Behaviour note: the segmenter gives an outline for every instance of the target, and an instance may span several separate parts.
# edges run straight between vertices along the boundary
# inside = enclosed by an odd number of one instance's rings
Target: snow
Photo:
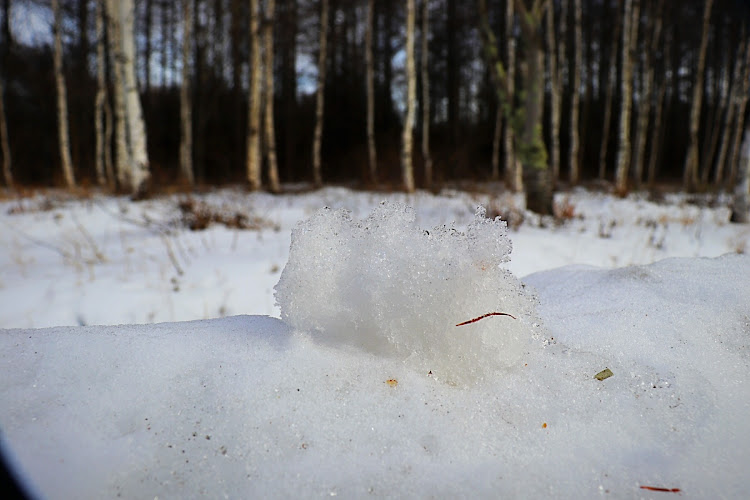
[[[745,421],[750,412],[750,284],[750,226],[729,224],[726,207],[694,204],[676,196],[659,205],[638,194],[623,200],[581,190],[557,197],[567,222],[561,224],[520,212],[526,221],[506,233],[514,243],[510,263],[469,272],[477,258],[468,240],[473,222],[504,233],[495,222],[475,218],[476,205],[493,206],[491,196],[462,193],[387,195],[334,188],[293,196],[247,195],[237,191],[218,191],[199,198],[226,211],[242,210],[269,222],[253,232],[215,226],[198,233],[179,228],[175,197],[133,204],[122,199],[96,198],[87,201],[30,199],[2,202],[0,212],[0,322],[0,342],[0,436],[6,454],[36,494],[44,498],[249,497],[393,496],[398,497],[661,498],[669,494],[640,487],[676,488],[684,498],[744,498],[750,483],[750,434]],[[332,302],[330,290],[355,286],[354,274],[365,271],[364,284],[387,286],[364,256],[383,250],[389,264],[406,273],[400,286],[422,288],[408,269],[420,252],[433,252],[435,260],[422,263],[427,274],[441,272],[439,248],[418,229],[454,224],[463,238],[442,246],[461,264],[466,281],[454,280],[459,295],[475,293],[494,272],[500,290],[516,290],[515,274],[537,300],[519,318],[539,317],[539,328],[519,331],[529,341],[502,363],[480,349],[471,363],[453,362],[445,340],[454,331],[456,350],[472,344],[472,330],[490,344],[520,320],[492,316],[458,328],[454,324],[486,313],[492,298],[452,297],[442,311],[438,302],[389,302],[394,319],[418,305],[429,311],[432,351],[417,331],[399,331],[397,323],[380,325],[390,333],[371,347],[360,335],[382,332],[353,322],[337,332],[335,321],[321,329],[302,324],[319,320],[307,305],[287,306],[298,293],[293,278],[313,279],[297,266],[311,258],[307,241],[289,254],[292,227],[314,227],[317,210],[328,205],[349,238],[327,241],[338,248],[354,240],[368,214],[387,196],[390,206],[413,205],[415,213],[389,229],[400,237],[367,240],[360,232],[356,255],[337,282],[320,281],[329,293],[310,297],[345,321],[344,305],[361,319],[377,313],[376,301],[343,295]],[[273,304],[273,289],[283,271],[287,283],[280,285],[281,310]],[[594,377],[607,367],[614,375],[602,381]],[[149,323],[118,326],[71,326],[81,324]],[[503,250],[492,251],[493,264],[503,259]],[[478,309],[453,318],[473,303]],[[482,372],[461,376],[479,364]],[[316,217],[322,231],[328,219]]]
[[[295,329],[313,331],[317,339],[328,343],[353,345],[365,351],[396,356],[405,364],[453,382],[486,377],[499,367],[515,365],[539,330],[534,297],[524,289],[520,281],[501,265],[509,260],[511,249],[505,221],[486,219],[484,209],[480,207],[464,233],[449,224],[428,229],[417,227],[415,211],[407,205],[384,202],[362,221],[353,220],[348,211],[324,209],[293,229],[289,259],[275,288],[282,320]],[[507,311],[503,320],[477,322],[467,325],[457,325],[487,312]]]

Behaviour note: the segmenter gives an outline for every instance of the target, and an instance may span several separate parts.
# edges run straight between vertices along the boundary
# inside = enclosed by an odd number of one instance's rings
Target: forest
[[[2,0],[0,7],[0,149],[5,186],[101,186],[108,190],[141,194],[174,186],[188,187],[235,183],[276,192],[296,183],[340,183],[409,191],[461,181],[503,180],[510,190],[550,189],[605,180],[617,192],[664,185],[694,191],[729,189],[737,181],[750,92],[750,7],[742,0],[403,0]]]

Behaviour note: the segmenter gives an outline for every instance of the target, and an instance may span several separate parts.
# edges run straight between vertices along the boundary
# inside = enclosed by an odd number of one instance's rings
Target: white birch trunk
[[[182,176],[189,186],[194,186],[194,173],[192,157],[192,115],[190,57],[192,50],[192,29],[194,20],[192,9],[192,0],[183,0],[183,29],[182,52],[182,78],[180,94],[181,138],[179,159]]]
[[[130,152],[128,147],[123,76],[123,63],[121,55],[121,33],[119,2],[115,0],[107,0],[106,8],[109,30],[109,56],[111,63],[113,80],[112,84],[114,104],[114,128],[113,132],[115,139],[115,171],[118,186],[120,190],[126,190],[129,185],[129,176]]]
[[[321,0],[320,32],[318,66],[318,72],[316,96],[316,104],[315,125],[313,143],[313,179],[316,187],[320,187],[322,183],[321,151],[324,113],[324,94],[326,75],[327,47],[328,21],[328,0]]]
[[[512,110],[515,96],[516,47],[514,33],[514,19],[515,15],[514,6],[514,2],[510,0],[506,2],[506,17],[505,34],[507,42],[507,66],[506,70],[507,84],[506,84],[508,104]],[[505,122],[503,137],[505,152],[505,162],[506,176],[509,180],[512,190],[519,193],[524,191],[523,168],[520,162],[516,157],[515,152],[515,140],[513,128],[507,116]]]
[[[122,27],[121,31],[123,52],[123,68],[125,91],[125,106],[131,155],[130,170],[130,192],[137,197],[145,193],[150,176],[145,123],[143,116],[136,75],[136,66],[135,35],[134,25],[135,19],[135,7],[134,0],[121,0],[120,5],[122,13]]]
[[[377,183],[377,155],[375,138],[374,119],[374,104],[375,98],[374,83],[373,42],[374,6],[375,0],[368,0],[365,40],[366,73],[367,115],[366,119],[368,151],[368,163],[370,180],[375,186]]]
[[[621,83],[622,97],[619,130],[619,146],[617,158],[615,191],[622,196],[627,192],[627,177],[631,161],[631,150],[630,131],[632,100],[633,76],[633,63],[635,48],[637,44],[637,38],[640,2],[639,0],[625,0],[625,14],[623,20],[622,53],[622,62],[623,66]]]
[[[424,160],[425,178],[425,183],[428,188],[432,187],[433,177],[433,164],[430,149],[430,90],[429,67],[429,0],[422,0],[422,43],[421,48],[422,58],[421,63],[422,85],[422,152]]]
[[[55,78],[57,94],[57,109],[59,150],[64,179],[67,187],[71,188],[75,186],[75,179],[72,164],[70,149],[68,123],[67,96],[66,87],[63,70],[63,59],[62,38],[61,34],[62,26],[62,17],[58,0],[52,0],[52,6],[54,18],[54,49],[53,53]]]
[[[251,48],[249,64],[250,72],[248,120],[247,153],[247,178],[250,190],[257,190],[261,188],[261,162],[260,139],[261,83],[261,74],[262,64],[260,54],[260,44],[258,0],[250,0],[250,19],[249,23]]]
[[[274,58],[273,28],[275,17],[275,0],[267,0],[264,33],[265,57],[265,90],[264,94],[265,110],[265,140],[269,187],[271,192],[277,193],[280,192],[280,187],[276,153],[276,146],[274,116],[274,76],[273,72]]]
[[[704,11],[701,42],[698,57],[698,64],[696,70],[696,78],[694,82],[689,125],[689,143],[684,166],[683,181],[684,188],[688,189],[696,187],[698,183],[698,165],[699,161],[698,146],[698,134],[702,102],[705,62],[706,50],[708,42],[709,24],[713,0],[706,0]]]
[[[402,176],[404,187],[407,192],[414,192],[414,181],[412,155],[413,135],[416,101],[416,77],[414,51],[415,27],[415,0],[407,0],[406,35],[406,74],[407,82],[406,107],[406,113],[404,123],[402,139]]]

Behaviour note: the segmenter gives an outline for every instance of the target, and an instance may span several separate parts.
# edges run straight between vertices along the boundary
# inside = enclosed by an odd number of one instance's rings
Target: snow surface
[[[571,218],[562,227],[531,219],[509,233],[515,249],[508,267],[519,275],[569,262],[603,265],[646,263],[672,255],[723,257],[666,259],[652,264],[609,269],[578,265],[536,272],[520,280],[536,297],[540,330],[512,362],[478,377],[460,377],[461,364],[444,363],[443,348],[412,363],[401,352],[366,348],[342,335],[327,338],[314,328],[293,328],[261,309],[287,260],[290,228],[322,207],[350,208],[352,221],[362,220],[384,195],[331,189],[294,198],[219,192],[204,199],[230,207],[250,207],[273,226],[253,232],[216,227],[200,233],[174,229],[175,207],[164,200],[132,205],[120,200],[62,201],[50,211],[36,211],[33,200],[4,203],[0,236],[0,322],[22,328],[0,331],[0,436],[5,450],[34,492],[45,498],[321,497],[330,496],[585,498],[660,498],[672,494],[640,488],[646,486],[679,490],[682,498],[744,498],[750,486],[750,429],[746,426],[750,408],[750,256],[742,254],[750,240],[748,225],[730,225],[725,207],[701,207],[675,200],[660,206],[634,196],[623,201],[581,191],[557,200]],[[452,192],[439,197],[423,194],[388,198],[415,206],[417,227],[429,228],[452,222],[466,235],[481,197]],[[161,320],[190,313],[199,318],[218,314],[216,303],[233,317],[166,324],[26,329],[28,325]],[[470,312],[447,325],[447,331],[503,335],[509,317],[490,317],[458,328],[452,323],[478,314]],[[456,350],[473,341],[456,333]],[[615,375],[600,381],[594,376],[607,367]],[[421,335],[410,330],[411,343]]]
[[[417,225],[427,229],[452,222],[462,231],[473,218],[478,204],[488,207],[490,215],[501,213],[512,221],[509,233],[515,249],[508,267],[517,277],[574,263],[610,267],[651,263],[667,257],[715,257],[727,253],[750,252],[750,225],[729,224],[730,212],[722,199],[716,206],[689,203],[685,196],[667,195],[663,203],[651,203],[646,195],[635,194],[625,199],[581,190],[557,195],[558,207],[568,207],[566,223],[538,219],[517,209],[523,201],[512,196],[446,191],[437,196],[421,191],[413,195],[361,192],[336,187],[295,195],[274,195],[227,189],[192,197],[229,214],[241,212],[268,222],[255,231],[241,231],[215,224],[204,231],[190,231],[181,226],[178,205],[183,195],[132,203],[125,198],[98,197],[80,201],[52,195],[0,202],[0,328],[30,328],[102,324],[145,323],[215,318],[240,314],[279,316],[272,291],[289,256],[291,228],[324,207],[350,210],[354,219],[362,219],[385,198],[415,207]],[[526,219],[519,227],[512,223],[519,215]]]

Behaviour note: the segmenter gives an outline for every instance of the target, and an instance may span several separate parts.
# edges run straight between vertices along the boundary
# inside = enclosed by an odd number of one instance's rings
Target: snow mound
[[[467,382],[481,379],[493,371],[515,365],[531,347],[539,322],[535,310],[536,299],[512,273],[501,266],[509,260],[512,247],[505,221],[487,219],[481,206],[464,233],[447,224],[426,231],[418,227],[414,209],[404,204],[383,202],[365,220],[353,220],[349,211],[324,209],[296,226],[292,233],[289,259],[275,288],[275,296],[283,321],[298,330],[311,332],[317,340],[335,345],[353,346],[375,354],[403,359],[407,364],[450,382]],[[493,312],[502,312],[513,316],[492,316],[461,326],[457,324]]]

